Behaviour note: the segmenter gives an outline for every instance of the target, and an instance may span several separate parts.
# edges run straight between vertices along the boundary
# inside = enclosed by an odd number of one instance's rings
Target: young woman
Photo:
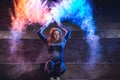
[[[66,42],[67,42],[69,37],[71,33],[71,31],[68,27],[61,25],[63,24],[58,24],[58,27],[60,28],[51,28],[49,35],[49,38],[46,38],[43,33],[43,31],[48,27],[41,27],[39,31],[38,32],[39,37],[41,38],[43,42],[47,45],[48,49],[48,56],[49,60],[46,62],[45,66],[45,70],[50,74],[51,78],[50,80],[56,80],[54,79],[60,80],[60,75],[61,75],[66,71],[66,67],[64,63],[63,54]],[[63,31],[65,32],[64,36],[63,34],[62,30]]]

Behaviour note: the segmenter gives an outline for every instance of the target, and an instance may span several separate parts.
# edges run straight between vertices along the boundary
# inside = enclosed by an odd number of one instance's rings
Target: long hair
[[[58,31],[60,36],[60,39],[56,42],[61,42],[62,38],[62,33],[61,29],[57,28],[51,28],[50,30],[49,37],[49,41],[50,43],[54,43],[54,39],[53,34],[54,31]]]

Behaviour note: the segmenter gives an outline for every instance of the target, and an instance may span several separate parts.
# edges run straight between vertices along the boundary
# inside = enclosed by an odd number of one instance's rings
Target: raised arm
[[[61,24],[59,24],[57,23],[59,28],[60,28],[65,32],[64,39],[67,40],[68,40],[71,34],[71,31],[69,27],[68,29],[68,27]]]
[[[38,33],[39,36],[46,45],[48,42],[48,41],[44,34],[43,35],[43,31],[47,28],[46,26],[42,26],[37,33]]]

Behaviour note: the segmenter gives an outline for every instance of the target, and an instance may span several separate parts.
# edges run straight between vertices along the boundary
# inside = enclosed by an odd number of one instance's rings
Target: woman
[[[47,45],[48,49],[48,56],[49,60],[46,62],[45,66],[45,70],[50,74],[51,78],[50,80],[54,80],[55,79],[60,80],[60,75],[62,75],[66,70],[66,69],[63,58],[63,54],[65,46],[66,43],[70,35],[71,31],[70,29],[66,27],[61,24],[58,24],[58,27],[60,28],[51,28],[49,35],[49,36],[48,40],[44,35],[43,32],[47,27],[41,27],[39,31],[38,32],[39,37],[41,38],[43,42]],[[63,31],[65,32],[65,35],[63,36],[62,30]]]

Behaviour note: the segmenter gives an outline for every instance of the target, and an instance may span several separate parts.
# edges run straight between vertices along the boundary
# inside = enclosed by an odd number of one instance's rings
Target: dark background
[[[74,27],[76,26],[69,24],[71,23],[65,23],[73,28],[71,37],[68,42],[65,49],[65,60],[67,68],[67,69],[66,73],[62,76],[63,80],[78,80],[80,79],[85,80],[83,79],[92,80],[120,80],[120,75],[119,77],[120,71],[120,46],[119,48],[120,42],[120,37],[119,39],[120,29],[120,4],[119,0],[91,0],[93,8],[93,14],[95,22],[95,24],[97,28],[98,34],[100,37],[100,42],[101,48],[100,53],[102,56],[101,61],[93,68],[89,70],[87,70],[84,67],[85,63],[88,67],[89,65],[90,64],[86,64],[87,59],[89,56],[88,52],[87,54],[88,48],[88,44],[86,43],[86,39],[83,37],[86,35],[79,30],[81,29],[77,30],[79,29]],[[13,68],[16,66],[20,66],[21,64],[15,65],[17,64],[8,64],[9,61],[7,60],[10,55],[9,56],[9,51],[8,49],[10,45],[9,44],[9,39],[3,37],[9,35],[9,29],[11,22],[9,11],[10,10],[12,10],[14,14],[13,4],[13,0],[0,0],[0,36],[2,36],[0,40],[0,80],[48,80],[49,78],[48,73],[47,75],[44,71],[44,63],[43,64],[33,64],[38,66],[40,65],[40,68],[24,74],[18,77],[19,78],[14,78],[9,75],[13,73],[7,73]],[[43,58],[46,59],[47,56],[45,55],[47,54],[45,45],[43,43],[39,38],[36,38],[37,34],[36,36],[35,32],[31,32],[27,34],[28,38],[31,34],[30,40],[29,38],[25,39],[22,39],[23,45],[23,49],[20,49],[20,51],[17,51],[17,54],[21,54],[22,51],[23,52],[22,55],[32,62],[34,62],[39,55],[43,54]],[[53,1],[57,1],[59,0],[55,0]],[[45,62],[44,60],[42,61]],[[35,40],[34,38],[35,36]]]

